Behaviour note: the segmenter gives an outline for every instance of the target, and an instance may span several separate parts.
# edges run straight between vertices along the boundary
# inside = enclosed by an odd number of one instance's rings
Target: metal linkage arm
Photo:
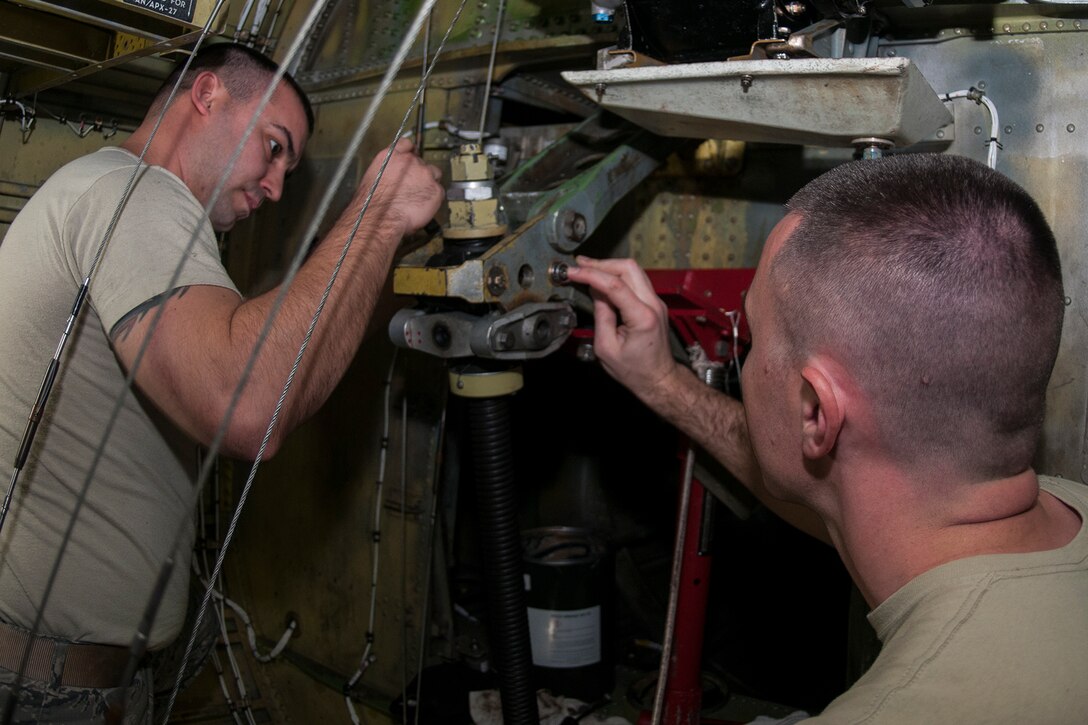
[[[453,298],[475,304],[492,304],[508,312],[524,304],[551,301],[572,301],[577,293],[553,272],[559,265],[570,263],[570,256],[587,240],[618,201],[655,170],[662,160],[652,148],[663,149],[662,142],[644,134],[595,131],[605,141],[586,146],[564,138],[527,163],[501,186],[500,195],[511,222],[521,226],[480,254],[453,266],[441,265],[443,241],[439,236],[404,259],[394,272],[394,291],[398,294],[440,299]]]

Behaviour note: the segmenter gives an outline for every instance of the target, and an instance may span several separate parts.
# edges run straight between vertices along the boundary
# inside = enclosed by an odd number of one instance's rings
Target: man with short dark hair
[[[232,410],[232,396],[280,289],[249,299],[242,298],[220,262],[214,231],[227,231],[263,203],[280,199],[286,174],[297,166],[313,125],[313,113],[302,90],[289,77],[279,82],[231,169],[226,167],[276,71],[274,63],[242,45],[212,46],[198,55],[152,139],[132,192],[114,226],[113,217],[170,89],[164,87],[143,122],[119,148],[107,148],[72,162],[54,174],[25,206],[0,246],[0,462],[12,465],[36,393],[83,278],[91,272],[103,238],[109,238],[91,280],[88,304],[70,340],[48,408],[0,537],[0,682],[10,688],[74,504],[93,461],[101,457],[35,641],[16,718],[97,722],[126,694],[119,686],[128,648],[178,526],[187,519],[198,444],[209,444],[230,412],[221,451],[238,458],[254,459],[301,342],[379,167],[376,158],[340,219],[313,249],[288,290],[247,384]],[[403,141],[394,150],[316,329],[264,455],[273,455],[286,435],[325,402],[357,351],[401,238],[430,221],[442,198],[438,169],[424,164]],[[159,649],[178,637],[185,610],[191,538],[184,543],[150,636],[150,649]],[[147,672],[142,672],[129,692],[128,722],[150,716]],[[123,383],[148,335],[152,335],[130,391]],[[100,438],[117,400],[124,400],[111,436],[103,445]],[[228,176],[216,202],[205,212],[225,170]]]
[[[234,99],[247,101],[258,98],[266,91],[271,77],[276,74],[279,68],[277,64],[266,56],[247,46],[231,43],[216,43],[205,47],[193,57],[187,68],[184,63],[179,63],[166,78],[145,114],[149,118],[155,119],[161,111],[171,93],[180,94],[190,89],[204,70],[211,70],[229,87]],[[285,73],[282,77],[282,83],[292,90],[303,107],[307,120],[308,133],[312,133],[315,122],[313,110],[307,95],[292,75]],[[184,70],[184,77],[178,82]]]
[[[771,231],[745,304],[753,345],[742,369],[743,404],[709,390],[669,355],[666,308],[632,260],[583,260],[570,279],[590,285],[595,298],[597,354],[607,370],[641,399],[720,459],[737,478],[786,519],[833,543],[872,610],[869,618],[884,646],[872,668],[811,723],[1037,722],[1070,724],[1088,722],[1088,527],[1088,494],[1082,485],[1034,473],[1030,465],[1040,436],[1046,386],[1057,352],[1063,312],[1063,291],[1056,243],[1038,207],[1019,186],[982,165],[954,156],[905,155],[840,166],[808,185],[789,202],[787,216]]]

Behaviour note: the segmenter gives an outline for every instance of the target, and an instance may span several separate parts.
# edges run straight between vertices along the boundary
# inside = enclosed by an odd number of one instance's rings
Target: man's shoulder
[[[1083,514],[1088,510],[1088,485],[1055,476],[1039,475],[1038,478],[1041,489],[1055,496],[1067,504],[1073,507]]]
[[[133,169],[136,165],[138,159],[120,147],[107,146],[79,157],[65,164],[59,169],[47,180],[46,184],[82,177],[92,178],[105,175],[117,170],[126,168]]]
[[[106,192],[114,188],[123,189],[125,180],[136,167],[136,159],[129,153],[116,147],[106,147],[75,159],[62,166],[49,177],[31,199],[32,208],[46,202],[53,209],[58,203],[62,209],[67,208],[89,193]]]
[[[121,147],[104,147],[94,152],[82,156],[64,165],[45,182],[41,190],[47,194],[113,194],[120,198],[121,194],[133,181],[133,173],[140,167],[131,193],[135,195],[172,195],[195,200],[187,186],[173,174],[163,168],[139,163],[139,158]]]
[[[203,207],[190,190],[178,177],[161,167],[141,164],[135,155],[119,147],[106,147],[68,163],[51,176],[31,200],[34,209],[46,210],[41,213],[51,218],[62,218],[79,229],[100,221],[105,224],[114,214],[118,206],[125,198],[124,216],[135,221],[137,227],[158,222],[166,218],[184,219],[186,225],[198,225],[205,216]]]

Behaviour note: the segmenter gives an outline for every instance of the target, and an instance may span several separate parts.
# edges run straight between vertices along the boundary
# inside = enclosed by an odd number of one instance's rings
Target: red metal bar
[[[701,661],[712,559],[709,552],[700,550],[703,540],[704,508],[709,503],[706,490],[699,481],[693,479],[690,504],[685,526],[685,535],[676,612],[675,637],[669,664],[662,721],[666,725],[696,725],[713,721],[700,719],[702,701]],[[732,360],[735,342],[749,342],[747,327],[742,315],[743,297],[754,275],[753,269],[727,270],[647,270],[655,291],[667,304],[671,321],[686,346],[697,342],[712,361]],[[651,713],[642,712],[638,725],[650,725]],[[738,333],[739,340],[733,340],[734,328]]]
[[[685,536],[676,614],[675,637],[669,664],[663,720],[664,725],[729,725],[728,720],[700,720],[702,698],[701,662],[712,557],[706,552],[700,552],[700,545],[705,539],[702,531],[707,494],[701,483],[693,479],[690,505],[685,526]],[[697,342],[711,361],[731,361],[735,349],[751,341],[743,314],[743,297],[754,277],[755,269],[708,269],[662,270],[646,270],[654,289],[669,308],[670,320],[686,347]],[[575,330],[572,334],[572,343],[586,342],[593,336],[590,330]],[[652,713],[640,712],[638,725],[650,725]]]
[[[701,665],[705,622],[712,558],[708,552],[700,552],[704,509],[707,503],[706,490],[697,480],[693,480],[681,566],[681,576],[676,613],[675,636],[666,689],[663,722],[669,725],[697,725],[700,721],[702,698]]]

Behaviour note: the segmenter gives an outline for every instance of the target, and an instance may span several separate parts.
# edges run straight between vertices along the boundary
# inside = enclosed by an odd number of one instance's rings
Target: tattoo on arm
[[[162,293],[151,298],[134,308],[120,319],[113,327],[109,336],[112,342],[125,341],[135,326],[158,307],[172,298],[181,298],[188,290],[189,286],[183,286]]]

